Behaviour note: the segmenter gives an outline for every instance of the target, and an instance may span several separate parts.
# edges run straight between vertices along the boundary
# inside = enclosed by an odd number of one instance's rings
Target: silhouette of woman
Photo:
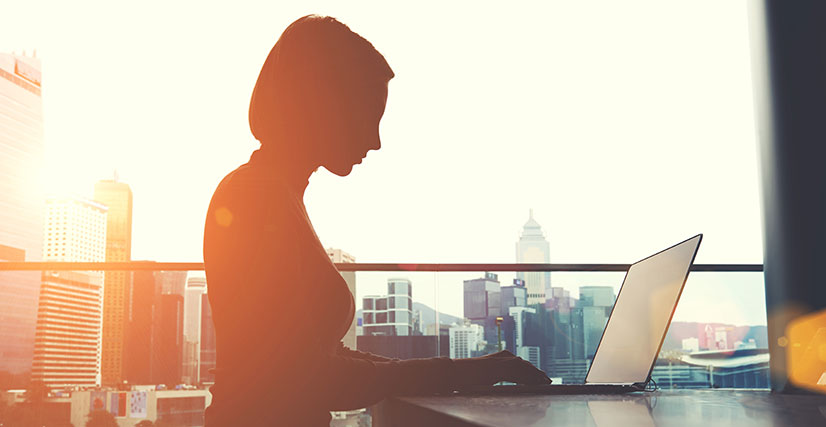
[[[205,225],[204,258],[217,341],[216,383],[210,389],[214,399],[206,412],[206,426],[330,425],[329,411],[362,408],[395,394],[449,391],[463,385],[490,384],[503,380],[533,384],[550,382],[545,374],[507,351],[480,358],[456,360],[437,358],[400,361],[345,348],[340,342],[355,314],[354,299],[314,232],[302,199],[310,175],[321,165],[336,175],[344,176],[372,150],[380,149],[379,124],[385,108],[388,82],[395,74],[371,44],[334,18],[310,15],[298,19],[285,30],[266,59],[253,92],[249,112],[250,128],[261,146],[246,163],[225,177],[216,189],[210,204]]]

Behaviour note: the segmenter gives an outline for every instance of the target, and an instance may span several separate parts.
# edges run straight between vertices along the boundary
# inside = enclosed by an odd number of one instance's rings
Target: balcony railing
[[[402,358],[439,356],[470,357],[506,348],[537,365],[558,381],[573,383],[583,379],[613,304],[613,299],[630,264],[558,264],[470,263],[336,263],[355,295],[357,312],[353,327],[344,342],[361,350]],[[762,301],[762,264],[694,264],[673,323],[652,377],[663,388],[768,387],[768,356],[764,305],[745,303],[741,295],[751,295],[752,301]],[[478,314],[470,322],[469,301],[463,283],[487,278],[496,281],[501,277],[524,277],[538,273],[553,273],[549,284],[556,289],[539,298],[545,302],[537,305],[516,302],[528,310],[503,308],[496,315],[505,318],[501,325]],[[0,262],[0,273],[11,271],[88,271],[179,272],[204,271],[204,264],[199,262],[168,262],[133,261],[129,262]],[[204,365],[215,353],[205,356],[205,344],[183,348],[185,371],[189,369],[191,379],[182,382],[195,385],[208,382],[209,378],[192,379],[206,370],[194,363]],[[469,344],[452,341],[451,329],[477,330],[479,338]],[[720,317],[721,312],[736,312],[754,321],[740,323]],[[504,304],[504,291],[496,302],[488,298],[483,311]],[[679,312],[693,309],[694,316],[687,321]],[[602,298],[585,293],[605,291]],[[501,280],[502,289],[511,285],[508,280]]]
[[[441,272],[507,271],[520,272],[623,272],[628,270],[631,264],[565,264],[553,263],[549,264],[537,263],[526,264],[522,263],[335,263],[336,267],[341,271],[356,271]],[[0,262],[0,271],[121,271],[197,271],[204,270],[204,262],[173,262],[131,261],[129,262]],[[763,272],[763,264],[693,264],[691,272]]]

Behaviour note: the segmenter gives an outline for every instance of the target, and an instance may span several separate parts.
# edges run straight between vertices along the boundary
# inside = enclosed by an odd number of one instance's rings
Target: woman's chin
[[[338,176],[344,177],[350,174],[355,164],[350,164],[346,165],[343,164],[339,165],[325,165],[324,167],[330,172]]]

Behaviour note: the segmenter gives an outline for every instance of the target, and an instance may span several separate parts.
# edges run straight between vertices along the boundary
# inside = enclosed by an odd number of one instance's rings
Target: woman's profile
[[[380,149],[379,126],[386,105],[388,83],[395,75],[383,57],[369,42],[333,18],[310,15],[297,20],[285,30],[265,60],[253,92],[249,112],[250,128],[261,146],[246,163],[227,175],[219,184],[210,203],[205,226],[204,258],[217,340],[217,364],[215,385],[210,390],[214,398],[206,413],[206,426],[330,425],[329,411],[363,408],[395,394],[445,392],[466,385],[492,384],[501,380],[532,384],[547,383],[550,379],[533,366],[507,352],[471,359],[432,358],[400,361],[349,349],[340,344],[356,312],[353,297],[314,232],[302,199],[310,176],[319,166],[344,177],[372,150]]]

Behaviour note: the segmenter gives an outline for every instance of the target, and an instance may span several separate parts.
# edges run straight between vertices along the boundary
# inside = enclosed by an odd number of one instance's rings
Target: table
[[[745,426],[752,427],[775,426],[826,426],[826,396],[814,395],[786,395],[770,393],[766,390],[721,389],[665,391],[606,396],[592,395],[561,395],[465,396],[460,395],[438,396],[399,397],[387,399],[373,408],[373,427],[438,426],[584,426],[607,427],[632,426],[648,427],[653,426]]]

